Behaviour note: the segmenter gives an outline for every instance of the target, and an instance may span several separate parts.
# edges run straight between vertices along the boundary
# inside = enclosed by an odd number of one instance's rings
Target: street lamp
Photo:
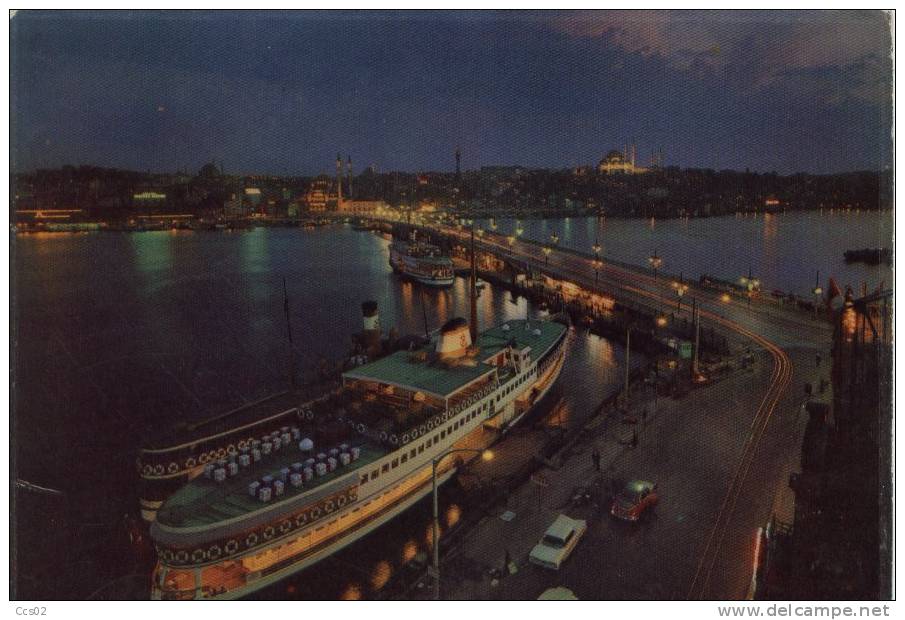
[[[520,237],[524,232],[524,230],[519,219],[518,221],[517,219],[515,233],[517,237]]]
[[[657,271],[662,263],[662,259],[658,255],[656,251],[648,258],[649,264],[651,265],[654,275],[655,283],[657,278]]]
[[[495,222],[495,218],[491,218],[490,221],[490,228],[495,231],[497,230],[497,223]]]
[[[817,315],[818,309],[819,301],[823,293],[823,289],[820,285],[819,269],[816,276],[815,286],[813,292],[815,298],[814,302],[815,316]]]
[[[440,580],[439,557],[439,522],[438,499],[437,470],[439,464],[445,457],[458,452],[464,452],[480,454],[483,460],[488,461],[493,459],[494,455],[492,451],[485,449],[453,448],[432,459],[432,490],[433,516],[432,533],[433,567],[433,585],[434,583],[433,596],[434,600],[440,600]]]
[[[549,255],[552,251],[552,249],[548,246],[544,246],[542,250],[545,256],[545,264],[548,264]]]
[[[675,289],[677,297],[677,311],[681,313],[681,304],[682,296],[688,291],[688,286],[683,283],[677,282],[673,284]]]
[[[602,248],[598,241],[595,241],[594,246],[593,244],[592,249],[595,255],[595,259],[593,260],[593,264],[595,271],[595,285],[598,281],[599,271],[602,265],[602,261],[600,259],[600,253]]]
[[[511,256],[512,253],[512,249],[515,241],[515,237],[511,235],[507,237],[507,241],[509,248],[509,252]]]
[[[551,241],[553,245],[557,245],[559,240],[559,238],[556,232],[551,233]]]

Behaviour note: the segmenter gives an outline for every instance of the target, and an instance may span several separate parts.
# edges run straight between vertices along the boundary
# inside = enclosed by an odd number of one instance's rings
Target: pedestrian
[[[600,472],[600,466],[601,456],[599,452],[595,446],[591,456],[594,465],[595,471]]]

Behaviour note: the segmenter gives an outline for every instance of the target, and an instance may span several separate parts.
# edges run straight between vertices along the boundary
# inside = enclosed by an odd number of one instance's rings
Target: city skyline
[[[375,163],[381,171],[453,171],[455,148],[461,148],[463,170],[492,165],[563,168],[596,163],[608,150],[636,143],[640,165],[662,148],[666,165],[697,168],[824,173],[882,169],[890,163],[890,32],[883,13],[683,13],[606,11],[589,13],[259,13],[18,13],[12,24],[12,168],[19,171],[70,164],[159,171],[195,170],[215,158],[236,174],[329,175],[337,151],[351,155],[358,172]]]

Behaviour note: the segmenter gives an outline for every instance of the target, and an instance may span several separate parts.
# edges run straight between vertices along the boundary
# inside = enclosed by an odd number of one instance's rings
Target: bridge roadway
[[[798,466],[803,418],[799,413],[804,399],[803,385],[829,375],[830,323],[769,298],[734,296],[726,303],[721,292],[689,283],[679,312],[670,277],[604,261],[595,280],[594,256],[556,247],[545,260],[539,243],[518,239],[510,246],[507,239],[488,232],[475,242],[478,248],[624,301],[656,307],[690,318],[691,300],[695,298],[704,328],[712,326],[762,352],[763,363],[742,383],[736,380],[693,391],[690,397],[673,405],[683,412],[677,416],[662,416],[645,431],[654,447],[624,456],[613,468],[620,477],[642,476],[660,482],[662,499],[653,520],[630,529],[604,519],[589,530],[590,542],[579,546],[571,569],[554,578],[532,568],[524,582],[536,587],[565,584],[565,577],[572,571],[575,591],[585,598],[657,598],[736,599],[745,597],[750,579],[755,531],[788,499],[788,474]],[[431,230],[469,243],[471,231],[445,227]],[[521,598],[535,596],[540,592],[510,590],[505,596]],[[817,352],[827,361],[817,368]]]

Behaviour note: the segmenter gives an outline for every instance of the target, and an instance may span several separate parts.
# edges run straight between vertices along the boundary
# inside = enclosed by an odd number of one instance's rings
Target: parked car
[[[610,512],[615,517],[629,521],[638,521],[645,512],[657,504],[659,498],[657,492],[657,485],[651,482],[640,480],[633,480],[626,483],[615,495]]]
[[[561,513],[554,522],[547,530],[540,542],[533,548],[529,556],[530,562],[543,567],[558,570],[577,545],[579,540],[587,529],[586,521],[573,519]]]

